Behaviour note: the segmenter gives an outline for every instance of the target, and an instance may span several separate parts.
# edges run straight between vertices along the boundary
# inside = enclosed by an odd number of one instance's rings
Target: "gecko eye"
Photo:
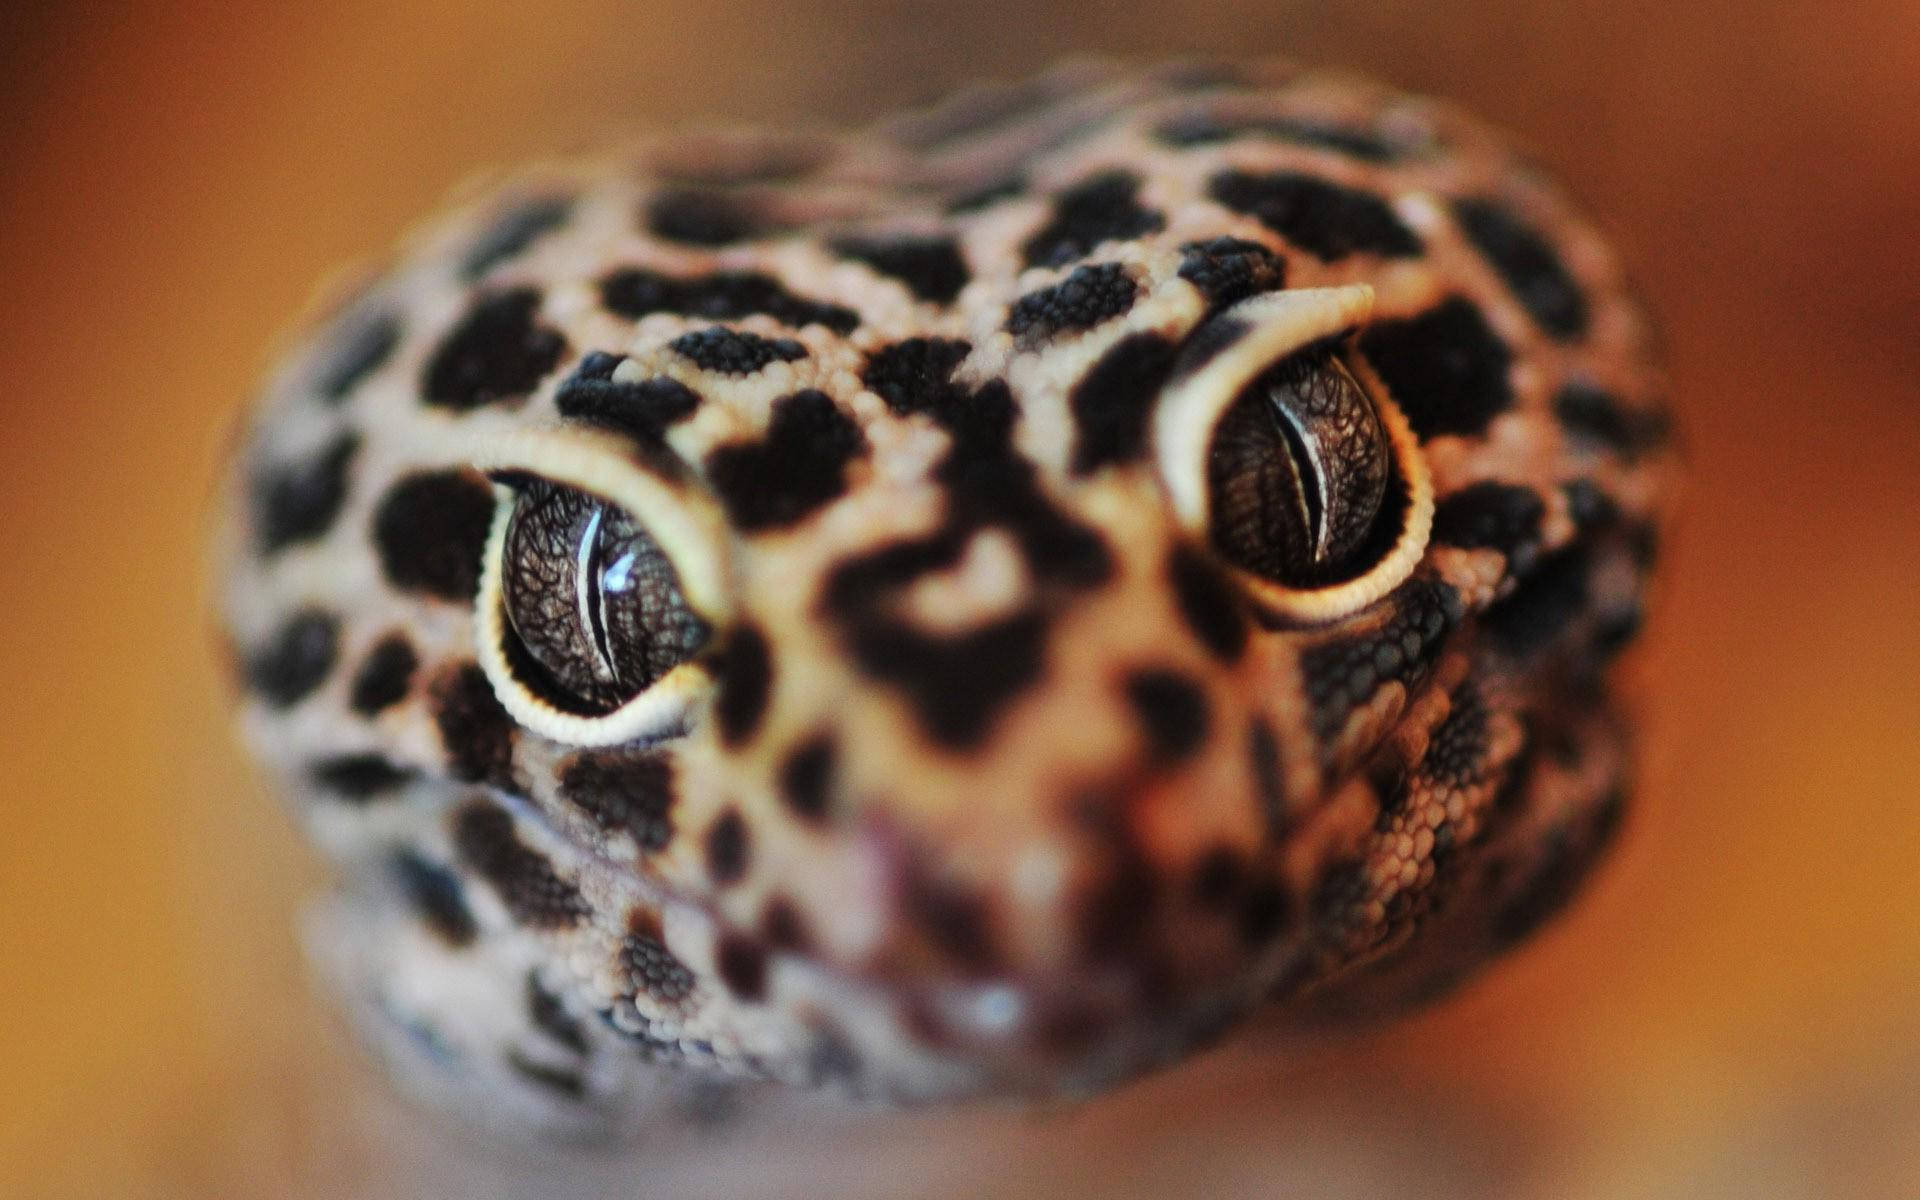
[[[577,490],[536,479],[519,485],[501,545],[500,596],[507,622],[504,651],[515,674],[554,707],[588,717],[607,714],[642,692],[701,649],[712,629],[686,602],[675,567],[657,542],[626,510]]]
[[[1347,578],[1369,565],[1365,553],[1389,490],[1391,447],[1376,407],[1363,386],[1329,346],[1297,352],[1257,376],[1230,405],[1216,427],[1207,460],[1211,542],[1223,557],[1254,575],[1291,587],[1315,587]]]
[[[1274,291],[1244,300],[1210,319],[1190,335],[1154,413],[1154,448],[1172,514],[1186,535],[1206,542],[1259,609],[1278,620],[1311,624],[1337,621],[1368,606],[1407,580],[1421,559],[1431,530],[1434,486],[1422,448],[1392,395],[1353,346],[1354,334],[1371,320],[1374,293],[1364,285]]]

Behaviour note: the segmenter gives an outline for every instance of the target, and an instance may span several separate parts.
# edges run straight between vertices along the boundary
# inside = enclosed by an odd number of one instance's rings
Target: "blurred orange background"
[[[178,3],[11,4],[0,15],[0,524],[0,740],[11,781],[0,824],[0,1194],[25,1196],[725,1195],[1691,1195],[1920,1196],[1920,356],[1920,18],[1910,0],[1770,0],[1738,7],[1496,0],[1451,5],[1320,0],[765,4],[695,1]],[[1518,133],[1602,219],[1667,324],[1691,479],[1640,681],[1652,751],[1635,823],[1597,889],[1537,942],[1453,1001],[1392,1029],[1288,1060],[1255,1037],[1085,1108],[1039,1114],[967,1113],[753,1146],[715,1139],[663,1158],[578,1160],[487,1144],[423,1118],[386,1095],[306,989],[291,927],[317,874],[233,747],[203,602],[204,509],[227,429],[282,330],[329,267],[378,251],[473,169],[583,147],[618,129],[711,117],[860,120],[980,74],[1020,74],[1064,52],[1291,54],[1455,98]]]

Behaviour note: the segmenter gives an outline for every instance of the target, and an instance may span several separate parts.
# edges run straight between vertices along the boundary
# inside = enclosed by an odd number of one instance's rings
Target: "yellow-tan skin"
[[[649,1125],[699,1087],[817,1084],[885,1101],[1088,1092],[1182,1053],[1262,1004],[1314,1018],[1390,1011],[1439,991],[1521,937],[1575,887],[1618,819],[1627,750],[1604,689],[1606,659],[1632,626],[1670,473],[1650,334],[1610,253],[1552,186],[1457,111],[1356,80],[1284,68],[1128,70],[1082,65],[839,138],[730,131],[668,140],[582,165],[535,170],[427,225],[285,360],[258,406],[227,507],[223,616],[243,680],[245,729],[342,881],[314,921],[314,945],[404,1079],[486,1120],[577,1133]],[[1363,571],[1323,587],[1289,586],[1222,561],[1209,544],[1208,446],[1224,411],[1269,365],[1330,338],[1375,403],[1396,471],[1397,522]],[[850,651],[850,620],[827,601],[848,564],[955,529],[956,511],[1007,503],[999,483],[961,500],[940,468],[957,440],[950,413],[905,410],[868,378],[877,354],[912,338],[965,342],[945,378],[948,394],[1012,398],[1007,460],[1039,506],[1094,540],[1107,568],[1091,583],[1024,549],[1024,516],[962,522],[948,560],[896,589],[847,597],[939,640],[1043,613],[1036,671],[959,740],[931,728],[915,697]],[[514,674],[501,595],[501,548],[519,481],[534,475],[628,511],[666,553],[711,642],[613,713],[565,713]],[[786,524],[741,529],[713,484],[712,454],[769,438],[778,400],[813,389],[860,438],[831,495]],[[1316,253],[1208,190],[1221,171],[1302,176],[1383,201],[1418,251]],[[1445,382],[1380,368],[1386,337],[1450,305],[1472,310],[1506,353],[1504,406],[1471,432],[1450,431]],[[536,297],[502,354],[532,354],[538,377],[469,405],[433,402],[430,372],[474,306],[520,288]],[[674,380],[700,398],[654,445],[562,412],[556,397],[590,350],[623,356],[615,381]],[[1088,379],[1116,345],[1145,335],[1168,348],[1132,454],[1081,470]],[[631,267],[680,283],[749,271],[823,310],[620,313],[607,304],[609,273]],[[1577,334],[1544,323],[1524,272],[1474,241],[1461,199],[1495,202],[1547,249],[1583,307]],[[1087,179],[1124,172],[1151,226],[1030,266],[1027,249]],[[1086,327],[1036,333],[1012,317],[1022,298],[1112,264],[1135,288],[1125,310]],[[843,248],[848,237],[950,239],[966,271],[958,294],[935,300]],[[1284,263],[1285,287],[1225,298],[1190,278],[1198,243],[1255,242]],[[803,350],[743,375],[705,370],[670,343],[716,325]],[[1172,755],[1127,688],[1144,671],[1199,694],[1204,731]],[[1537,500],[1525,537],[1479,536],[1459,497],[1490,483]],[[356,689],[377,644],[399,637],[415,659],[396,696],[369,712]],[[785,779],[798,746],[832,744],[822,813],[797,815]],[[423,472],[450,482],[400,527],[467,539],[424,547],[386,525],[396,485]],[[666,196],[697,214],[748,212],[749,228],[675,239],[656,216]],[[566,214],[472,272],[475,253],[532,202]],[[1211,638],[1169,575],[1175,557],[1203,574],[1216,601]],[[933,689],[965,707],[990,664],[962,659]],[[761,656],[768,676],[744,734],[715,714],[740,705]],[[267,535],[273,479],[315,484],[278,497],[298,536]],[[1248,332],[1201,362],[1194,335],[1226,319]],[[448,554],[426,585],[392,558]],[[1202,117],[1229,132],[1170,140],[1166,128]],[[1568,413],[1574,385],[1615,407]],[[659,802],[653,826],[606,814]]]

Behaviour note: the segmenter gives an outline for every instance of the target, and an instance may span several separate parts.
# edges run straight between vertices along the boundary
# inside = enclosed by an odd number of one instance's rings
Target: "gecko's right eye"
[[[733,599],[724,520],[716,504],[680,475],[631,460],[630,447],[596,432],[537,430],[477,440],[467,459],[495,483],[496,507],[484,556],[474,618],[477,657],[503,707],[517,723],[543,736],[568,745],[609,746],[687,733],[715,680],[715,669],[732,621]]]
[[[624,509],[578,490],[536,479],[518,485],[501,546],[499,595],[508,627],[502,631],[507,662],[521,682],[559,710],[589,717],[606,715],[632,699],[698,652],[711,636],[711,628],[687,603],[675,567],[655,539]]]

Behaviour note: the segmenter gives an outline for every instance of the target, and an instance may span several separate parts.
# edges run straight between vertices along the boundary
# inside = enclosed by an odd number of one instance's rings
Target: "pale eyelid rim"
[[[1250,298],[1221,312],[1213,320],[1236,320],[1251,327],[1233,343],[1187,375],[1175,368],[1175,380],[1164,393],[1154,414],[1154,442],[1160,477],[1180,527],[1209,545],[1210,499],[1206,465],[1218,424],[1249,381],[1277,361],[1302,348],[1365,324],[1373,314],[1374,292],[1367,284],[1338,287],[1284,290]],[[1349,364],[1375,401],[1398,469],[1410,493],[1406,521],[1394,543],[1379,562],[1358,578],[1321,588],[1291,588],[1229,563],[1222,563],[1256,602],[1283,618],[1310,624],[1336,620],[1366,607],[1409,578],[1424,552],[1431,530],[1435,498],[1430,470],[1406,417],[1364,361]]]
[[[719,636],[734,618],[727,528],[716,503],[695,488],[663,478],[634,463],[629,446],[614,437],[587,431],[539,428],[497,432],[476,441],[463,458],[481,472],[519,472],[588,493],[627,510],[656,541],[673,565],[687,603]],[[537,697],[514,675],[505,657],[506,620],[501,597],[501,568],[506,530],[513,508],[511,486],[495,483],[496,505],[484,554],[474,613],[477,657],[503,707],[518,724],[556,741],[579,746],[611,746],[665,735],[683,726],[691,709],[713,686],[712,670],[698,659],[682,662],[617,709],[596,717],[564,712]]]

